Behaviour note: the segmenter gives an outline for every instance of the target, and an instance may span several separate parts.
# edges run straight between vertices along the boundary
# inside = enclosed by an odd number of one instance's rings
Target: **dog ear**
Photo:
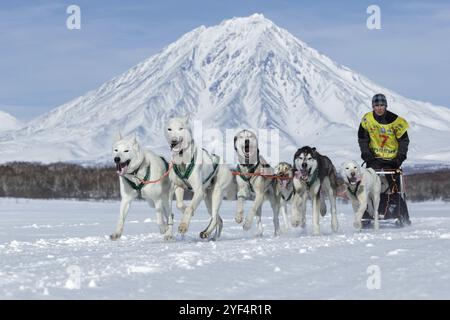
[[[296,171],[295,163],[295,159],[297,158],[299,152],[299,148],[294,155],[292,165],[293,170]]]
[[[183,121],[186,126],[189,125],[190,121],[190,117],[188,113],[187,115],[186,115],[182,117]]]
[[[296,166],[296,158],[294,158],[293,162],[292,169],[295,175],[295,172],[299,171],[298,170]]]
[[[295,161],[296,163],[296,160],[300,154],[301,152],[300,150],[302,149],[298,149],[294,155],[292,167],[293,172],[295,173],[297,170],[296,165]]]
[[[314,158],[317,154],[317,152],[316,147],[313,147],[312,150],[312,155]]]
[[[118,131],[114,134],[113,139],[113,141],[116,142],[123,139],[123,137],[120,131]]]
[[[136,134],[134,131],[132,138],[132,143],[135,145],[139,144],[138,143]]]

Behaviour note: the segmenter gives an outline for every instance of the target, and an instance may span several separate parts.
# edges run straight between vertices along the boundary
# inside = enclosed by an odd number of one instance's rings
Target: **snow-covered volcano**
[[[119,129],[123,134],[136,132],[142,143],[160,152],[169,150],[163,138],[163,125],[170,116],[190,114],[191,119],[202,120],[204,128],[213,127],[224,131],[236,127],[279,129],[282,148],[281,158],[289,161],[298,146],[313,145],[336,161],[346,158],[359,158],[356,134],[362,115],[371,109],[370,105],[373,94],[381,92],[387,95],[390,110],[404,116],[411,125],[410,163],[437,161],[450,163],[450,147],[447,141],[450,131],[450,109],[408,99],[371,81],[321,54],[259,14],[247,17],[229,19],[214,27],[201,26],[186,34],[160,52],[104,84],[99,88],[71,101],[32,121],[24,128],[0,136],[1,161],[20,160],[51,162],[56,161],[94,161],[109,160],[113,137]]]
[[[0,111],[0,132],[2,132],[10,130],[14,130],[18,129],[21,125],[20,121],[19,121],[14,117],[6,112]]]

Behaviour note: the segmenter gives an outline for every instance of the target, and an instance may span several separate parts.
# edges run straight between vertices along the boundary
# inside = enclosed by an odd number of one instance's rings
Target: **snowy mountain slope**
[[[1,111],[0,112],[0,132],[3,132],[9,130],[14,130],[18,129],[21,125],[20,121],[11,115],[5,112]]]
[[[191,119],[202,120],[204,128],[212,127],[223,130],[240,127],[278,129],[282,146],[281,157],[288,161],[297,147],[307,144],[316,145],[321,152],[339,160],[346,158],[357,158],[356,129],[363,114],[369,110],[372,95],[381,91],[387,95],[391,110],[405,117],[411,124],[410,134],[412,139],[410,161],[418,163],[431,161],[450,162],[450,147],[446,141],[450,130],[450,109],[407,99],[332,61],[259,14],[248,17],[226,20],[219,25],[207,28],[202,26],[188,33],[155,55],[83,96],[75,99],[36,119],[23,129],[0,136],[0,149],[2,160],[77,161],[109,160],[110,146],[114,135],[119,130],[126,134],[136,132],[143,143],[159,152],[168,152],[163,137],[163,124],[170,116],[190,114]]]

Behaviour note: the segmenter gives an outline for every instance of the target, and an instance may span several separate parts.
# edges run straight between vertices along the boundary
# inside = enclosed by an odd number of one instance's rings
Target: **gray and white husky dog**
[[[211,215],[210,221],[206,228],[200,233],[200,238],[208,238],[215,230],[212,240],[219,239],[223,225],[223,221],[219,214],[219,210],[224,196],[228,193],[228,189],[232,181],[232,175],[230,170],[226,164],[222,163],[219,157],[203,149],[199,149],[196,145],[193,139],[191,127],[187,118],[178,117],[169,119],[165,127],[165,135],[170,147],[172,155],[173,169],[169,175],[174,186],[174,190],[178,209],[184,214],[178,229],[181,234],[185,234],[188,230],[191,218],[201,201],[204,200],[209,214]],[[189,205],[185,206],[183,202],[184,190],[191,190],[193,193],[193,197]]]
[[[381,180],[375,171],[371,168],[366,169],[361,167],[354,161],[345,161],[341,167],[341,174],[344,179],[344,182],[347,187],[346,192],[348,196],[352,201],[352,205],[355,215],[354,227],[359,231],[362,227],[361,220],[366,210],[374,219],[374,226],[375,230],[379,230],[379,218],[378,209],[380,200],[381,186]]]
[[[293,178],[294,172],[291,164],[284,162],[280,162],[275,168],[275,175],[280,177],[280,179],[276,179],[275,184],[275,195],[278,206],[278,215],[283,218],[283,227],[280,229],[285,233],[289,228],[289,224],[287,214],[287,204],[292,200],[294,193]]]
[[[163,178],[159,183],[151,184],[144,184],[141,180],[156,180],[162,177],[168,169],[166,160],[149,150],[143,150],[138,143],[136,137],[128,138],[124,138],[119,134],[113,146],[112,153],[117,172],[119,176],[121,200],[119,217],[115,232],[110,237],[113,241],[120,238],[122,234],[126,217],[128,213],[131,201],[137,198],[140,193],[150,206],[155,208],[157,221],[161,234],[164,234],[164,239],[168,240],[173,238],[173,216],[169,199],[170,181],[168,177]]]
[[[263,200],[269,199],[273,212],[273,218],[275,230],[273,234],[277,235],[280,233],[277,202],[275,197],[274,180],[263,176],[274,174],[274,170],[259,153],[257,136],[249,130],[242,130],[235,135],[234,140],[234,147],[238,157],[238,164],[237,169],[241,174],[236,179],[238,189],[237,198],[237,209],[235,221],[240,224],[244,219],[244,200],[254,197],[254,201],[249,213],[244,222],[243,227],[244,230],[249,230],[252,225],[254,216],[256,216],[257,231],[256,235],[261,236],[263,232],[261,217]]]
[[[315,148],[305,146],[297,150],[294,156],[293,164],[295,172],[293,181],[295,192],[293,199],[292,210],[292,225],[296,228],[299,224],[304,228],[306,225],[306,202],[309,195],[312,200],[313,220],[313,235],[320,235],[319,212],[323,217],[326,213],[326,208],[322,193],[320,193],[322,189],[328,196],[331,206],[331,227],[335,233],[338,229],[338,224],[336,208],[337,181],[336,170],[329,158],[318,153]]]

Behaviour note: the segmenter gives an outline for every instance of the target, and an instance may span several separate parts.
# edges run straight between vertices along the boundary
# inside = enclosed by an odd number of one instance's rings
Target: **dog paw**
[[[110,239],[113,241],[115,241],[119,239],[120,239],[121,235],[122,234],[116,233],[114,233],[110,235]]]
[[[336,233],[337,231],[338,233],[338,224],[332,224],[331,229],[332,227],[332,231]]]
[[[246,231],[250,230],[252,225],[252,222],[248,220],[247,219],[243,225],[243,229]]]
[[[160,234],[165,234],[167,232],[168,226],[166,225],[159,225],[159,228]]]
[[[187,232],[188,228],[187,224],[185,223],[180,223],[180,224],[178,228],[179,233],[183,234]]]
[[[204,231],[201,231],[199,235],[201,239],[207,239],[209,237],[209,233],[208,233]]]
[[[243,220],[243,216],[241,215],[236,215],[235,218],[236,223],[241,224]]]
[[[358,230],[361,230],[362,226],[362,223],[359,221],[355,221],[353,224],[354,228]]]
[[[164,236],[164,240],[166,241],[170,241],[175,239],[173,235],[171,234],[165,234]]]

